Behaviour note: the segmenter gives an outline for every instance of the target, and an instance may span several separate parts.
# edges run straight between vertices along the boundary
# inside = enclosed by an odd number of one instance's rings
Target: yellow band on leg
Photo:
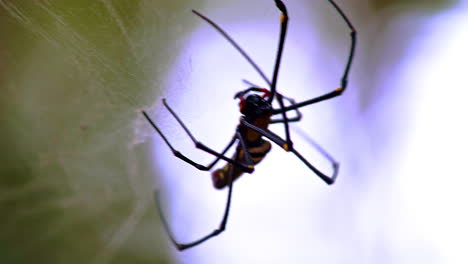
[[[280,22],[283,23],[285,22],[287,17],[283,14],[282,14],[280,18]]]

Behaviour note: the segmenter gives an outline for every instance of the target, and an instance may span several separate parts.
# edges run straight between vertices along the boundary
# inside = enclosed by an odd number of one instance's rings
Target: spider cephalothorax
[[[260,116],[265,115],[271,115],[273,109],[270,103],[262,97],[256,94],[251,94],[245,99],[242,97],[240,97],[240,112],[244,115],[249,119],[253,119]]]

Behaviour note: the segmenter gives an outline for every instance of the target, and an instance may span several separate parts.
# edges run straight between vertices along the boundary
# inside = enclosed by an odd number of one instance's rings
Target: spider
[[[348,81],[348,77],[354,54],[356,43],[356,30],[339,6],[332,0],[327,0],[343,19],[350,31],[351,45],[347,60],[341,80],[340,87],[320,96],[297,103],[291,98],[284,96],[276,91],[278,75],[285,40],[289,17],[285,4],[280,0],[274,0],[276,6],[280,12],[280,34],[273,75],[271,82],[255,63],[237,43],[221,28],[207,17],[194,10],[192,12],[215,28],[255,69],[268,85],[269,89],[264,88],[244,80],[250,87],[235,94],[234,99],[238,99],[240,111],[242,115],[231,140],[221,152],[216,151],[197,140],[179,117],[163,98],[163,104],[180,125],[193,142],[196,148],[206,152],[216,157],[209,165],[203,165],[192,160],[174,148],[165,135],[152,120],[145,111],[141,112],[150,124],[162,138],[175,156],[198,169],[204,171],[210,171],[218,161],[223,160],[228,163],[224,166],[211,172],[212,183],[217,190],[228,186],[227,200],[220,226],[208,234],[190,243],[181,243],[177,242],[162,212],[157,193],[156,197],[157,205],[163,225],[171,241],[177,249],[181,251],[196,246],[221,233],[225,230],[228,218],[231,201],[233,182],[245,173],[253,173],[255,165],[263,159],[272,147],[270,141],[287,151],[292,153],[298,158],[311,170],[329,185],[334,183],[338,173],[339,164],[319,146],[314,144],[317,149],[332,165],[333,171],[331,176],[327,176],[315,167],[294,148],[289,131],[289,122],[299,122],[302,117],[299,108],[337,97],[345,91]],[[269,124],[284,124],[285,139],[276,134],[268,129]],[[238,143],[232,158],[224,155],[233,145],[237,140]],[[280,108],[273,108],[272,103],[275,98]],[[289,111],[295,111],[294,117],[289,117],[285,114]],[[277,114],[279,118],[271,118]]]

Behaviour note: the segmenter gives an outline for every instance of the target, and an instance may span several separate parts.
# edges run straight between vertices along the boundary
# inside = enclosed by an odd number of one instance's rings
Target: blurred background
[[[466,263],[468,258],[464,251],[464,238],[468,236],[468,216],[465,207],[468,172],[464,165],[468,143],[465,71],[468,67],[468,1],[443,0],[367,1],[337,1],[358,30],[358,44],[346,93],[339,98],[303,108],[303,121],[292,126],[294,146],[317,166],[327,171],[327,164],[311,145],[312,140],[317,142],[340,162],[340,173],[335,185],[327,186],[292,155],[275,146],[253,174],[241,177],[234,186],[231,212],[226,232],[195,248],[182,252],[176,251],[166,236],[154,204],[153,189],[161,189],[163,210],[179,242],[190,242],[212,231],[220,224],[227,192],[213,189],[209,173],[199,171],[175,158],[139,112],[145,108],[178,149],[200,163],[208,164],[214,158],[197,150],[161,103],[164,97],[200,141],[215,149],[222,149],[232,136],[239,117],[238,106],[232,95],[246,87],[240,80],[247,79],[262,86],[266,85],[248,63],[212,28],[190,12],[195,9],[210,17],[231,34],[269,76],[272,72],[279,30],[278,12],[272,1],[160,1],[54,1],[0,0],[0,160],[0,263],[414,263]],[[320,95],[338,87],[350,45],[349,31],[334,9],[325,1],[285,0],[291,18],[279,78],[279,92],[300,101]],[[276,126],[273,131],[283,133],[282,126]]]

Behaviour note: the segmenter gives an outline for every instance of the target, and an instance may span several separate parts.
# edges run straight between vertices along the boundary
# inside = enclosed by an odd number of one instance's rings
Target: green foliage
[[[371,0],[371,4],[376,10],[380,10],[390,8],[408,8],[427,9],[437,11],[448,7],[452,5],[458,1],[454,0]]]
[[[145,160],[147,147],[136,144],[135,123],[139,116],[137,109],[142,106],[146,91],[153,89],[165,72],[165,68],[155,68],[167,64],[173,54],[167,52],[175,38],[168,26],[172,13],[185,6],[175,4],[166,8],[164,17],[156,12],[158,3],[153,1],[15,1],[0,0],[0,121],[0,213],[0,263],[168,263],[167,244],[154,209],[152,194],[153,176]]]

